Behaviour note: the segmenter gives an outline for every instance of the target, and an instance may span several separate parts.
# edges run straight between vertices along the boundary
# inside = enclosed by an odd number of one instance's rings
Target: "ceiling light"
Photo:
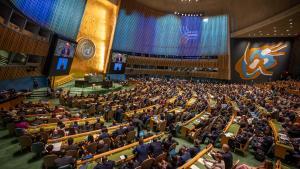
[[[286,31],[289,32],[288,28]]]
[[[294,23],[290,22],[291,25]]]
[[[208,18],[204,18],[203,21],[204,22],[208,22]]]
[[[289,19],[290,22],[294,20],[293,19]]]
[[[291,28],[293,28],[292,24],[290,27]]]
[[[274,30],[274,32],[277,32],[277,30]]]
[[[276,27],[273,27],[273,29],[276,29]]]

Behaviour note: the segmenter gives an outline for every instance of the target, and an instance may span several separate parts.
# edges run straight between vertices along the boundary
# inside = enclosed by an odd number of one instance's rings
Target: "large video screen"
[[[76,44],[72,43],[69,42],[61,39],[58,39],[56,46],[55,53],[54,55],[56,56],[67,57],[73,58],[74,56]]]
[[[47,73],[46,74],[51,76],[55,76],[68,75],[72,65],[73,59],[75,52],[76,47],[76,43],[72,41],[56,37],[54,37],[54,39],[52,43],[51,50],[53,52],[50,52],[48,57],[47,62],[50,66],[49,65],[46,69],[45,67]]]
[[[136,12],[128,12],[122,9],[119,14],[116,30],[113,43],[113,50],[118,51],[138,53],[158,55],[187,56],[218,56],[227,54],[228,48],[228,16],[224,15],[220,16],[207,17],[193,16],[181,16],[173,14],[169,14],[162,16],[151,16]]]
[[[112,54],[110,68],[110,73],[115,74],[124,74],[125,72],[126,62],[127,56],[125,54],[117,53],[113,52]]]

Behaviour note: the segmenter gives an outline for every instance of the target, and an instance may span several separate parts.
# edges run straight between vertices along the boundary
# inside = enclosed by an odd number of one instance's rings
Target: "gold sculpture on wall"
[[[114,29],[117,17],[118,6],[106,0],[88,0],[86,6],[84,14],[82,20],[79,32],[77,37],[77,41],[84,39],[88,39],[94,44],[95,48],[94,56],[89,59],[84,59],[76,54],[72,65],[70,74],[76,77],[83,77],[87,73],[104,73],[108,63],[109,59],[109,53]]]

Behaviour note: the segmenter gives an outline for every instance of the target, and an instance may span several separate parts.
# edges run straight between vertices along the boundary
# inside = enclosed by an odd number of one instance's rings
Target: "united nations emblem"
[[[85,38],[81,39],[80,39],[77,46],[76,51],[77,56],[82,59],[87,60],[91,59],[94,56],[95,52],[95,47],[94,43],[90,40]]]

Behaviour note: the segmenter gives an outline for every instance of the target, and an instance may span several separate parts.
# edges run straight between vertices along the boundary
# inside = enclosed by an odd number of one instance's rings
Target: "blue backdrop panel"
[[[227,54],[228,22],[228,16],[219,16],[204,18],[196,16],[180,16],[169,14],[161,17],[145,16],[143,14],[135,12],[128,14],[123,8],[119,14],[113,45],[113,50],[128,52],[142,53],[160,55],[192,56],[210,56]]]
[[[85,8],[86,0],[10,0],[15,6],[17,8],[27,16],[39,24],[48,28],[55,32],[56,32],[70,38],[75,39],[77,35]]]

